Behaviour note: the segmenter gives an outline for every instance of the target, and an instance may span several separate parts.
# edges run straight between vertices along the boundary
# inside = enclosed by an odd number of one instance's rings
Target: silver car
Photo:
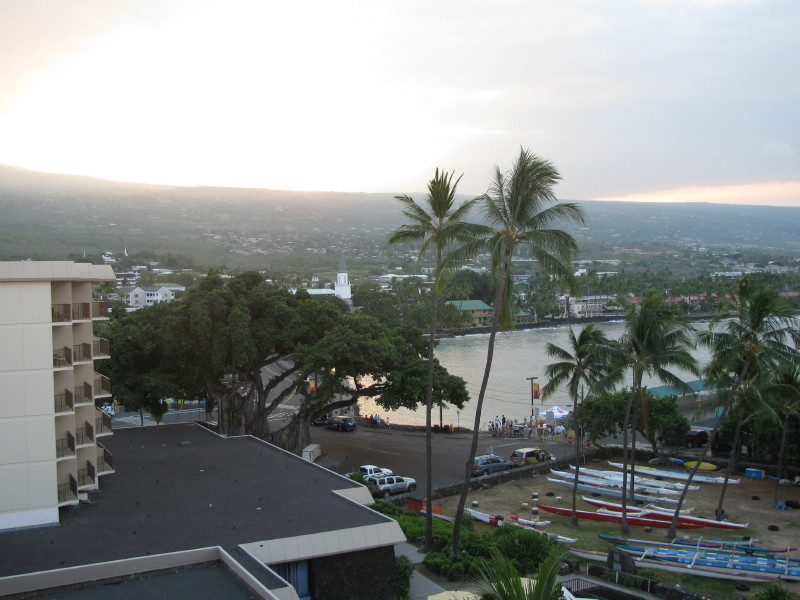
[[[368,478],[368,487],[374,496],[380,496],[387,498],[392,494],[412,492],[416,489],[416,482],[413,478],[390,475],[382,475]]]

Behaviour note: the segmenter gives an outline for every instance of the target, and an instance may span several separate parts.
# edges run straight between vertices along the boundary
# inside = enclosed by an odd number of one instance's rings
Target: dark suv
[[[703,446],[707,443],[709,439],[709,435],[706,430],[698,429],[692,429],[686,434],[685,441],[685,445],[689,448]]]
[[[325,429],[335,429],[341,431],[353,431],[357,429],[357,425],[355,421],[352,417],[342,416],[336,416],[328,419],[325,423]]]

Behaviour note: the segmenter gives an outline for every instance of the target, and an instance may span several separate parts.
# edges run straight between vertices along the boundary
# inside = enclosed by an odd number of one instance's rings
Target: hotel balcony
[[[54,410],[56,414],[63,413],[69,413],[74,412],[74,406],[73,393],[66,388],[63,393],[54,395]]]
[[[94,466],[90,461],[86,461],[86,467],[78,469],[78,480],[77,478],[78,489],[89,487],[96,487],[96,471]]]
[[[68,367],[72,366],[72,349],[68,347],[61,348],[57,348],[53,350],[53,364],[54,368],[61,368]]]
[[[102,338],[94,338],[92,346],[92,353],[94,359],[101,359],[110,358],[110,344],[108,339]]]
[[[56,458],[59,459],[71,457],[75,455],[76,447],[75,438],[71,432],[67,432],[65,437],[56,440]]]
[[[66,323],[71,322],[72,318],[71,309],[71,304],[51,304],[52,312],[52,319],[53,323]]]
[[[92,361],[92,345],[88,343],[81,343],[73,346],[73,363],[84,362],[88,362]]]
[[[105,447],[98,443],[98,449],[102,450],[102,454],[98,454],[97,459],[97,475],[99,476],[114,473],[113,460],[113,456]]]
[[[75,478],[70,473],[68,482],[58,484],[58,506],[64,506],[78,503],[78,484]]]
[[[107,377],[99,373],[95,373],[94,388],[94,399],[111,396],[110,379]]]
[[[91,320],[91,303],[72,303],[72,321],[85,320]]]
[[[75,442],[77,447],[89,446],[95,444],[94,432],[94,428],[89,422],[84,422],[84,426],[76,428],[75,433]]]
[[[105,319],[109,318],[108,302],[102,301],[92,301],[92,318],[97,319]]]
[[[100,409],[96,409],[98,414],[95,420],[95,436],[97,437],[109,435],[113,435],[112,420],[110,416]]]
[[[88,404],[93,403],[93,395],[92,386],[88,383],[84,382],[84,383],[74,387],[74,405]]]

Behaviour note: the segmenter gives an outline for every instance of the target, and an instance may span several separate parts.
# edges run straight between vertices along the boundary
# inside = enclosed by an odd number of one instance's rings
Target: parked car
[[[325,429],[335,429],[341,431],[353,431],[357,429],[357,425],[355,421],[352,417],[342,416],[336,416],[328,419],[325,423]]]
[[[510,461],[514,467],[516,467],[550,460],[550,454],[547,452],[537,447],[531,447],[529,448],[523,448],[515,450],[510,457]]]
[[[373,476],[368,479],[368,487],[373,495],[388,498],[391,494],[413,492],[416,488],[416,482],[413,478],[390,475],[384,475],[380,476]]]
[[[708,431],[700,429],[692,429],[685,435],[685,443],[688,448],[691,448],[697,446],[703,446],[708,442],[709,438]]]
[[[490,454],[491,455],[476,456],[474,461],[471,467],[473,476],[483,475],[511,469],[513,465],[512,463],[496,455]]]
[[[323,414],[323,415],[317,417],[311,420],[310,424],[313,426],[325,426],[330,417],[327,415]]]
[[[363,465],[359,467],[360,474],[361,473],[365,479],[375,476],[389,475],[393,475],[393,471],[389,469],[380,467],[373,465]]]

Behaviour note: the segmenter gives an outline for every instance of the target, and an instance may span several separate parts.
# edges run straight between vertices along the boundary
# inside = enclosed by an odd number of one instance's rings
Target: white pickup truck
[[[374,465],[363,465],[359,467],[359,472],[363,475],[364,479],[374,476],[387,475],[393,475],[393,471],[389,469],[378,467]]]

